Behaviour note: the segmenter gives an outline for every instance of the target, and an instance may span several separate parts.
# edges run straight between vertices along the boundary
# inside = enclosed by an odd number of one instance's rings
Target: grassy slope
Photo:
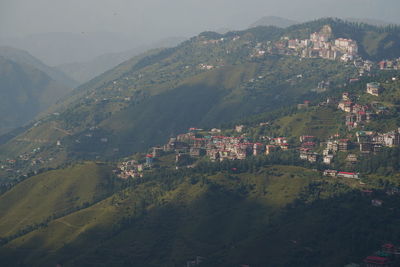
[[[365,255],[370,253],[386,240],[396,240],[400,235],[396,227],[399,222],[392,209],[397,210],[398,199],[379,193],[371,197],[360,195],[358,182],[321,178],[316,172],[297,167],[271,166],[254,173],[233,174],[219,173],[209,176],[193,175],[189,178],[164,178],[158,181],[148,181],[134,188],[123,191],[90,207],[50,222],[48,227],[40,229],[14,240],[0,250],[0,258],[14,264],[17,258],[22,266],[53,266],[57,263],[67,266],[182,266],[188,260],[198,255],[207,257],[206,266],[235,266],[246,263],[255,266],[341,266],[351,262],[360,262]],[[371,198],[380,198],[386,202],[383,208],[371,208]],[[383,224],[374,232],[369,230]]]
[[[86,203],[91,203],[106,196],[109,190],[107,187],[109,174],[109,167],[98,165],[94,163],[85,163],[74,167],[61,170],[47,172],[28,179],[20,183],[6,193],[0,196],[0,236],[6,237],[14,234],[20,230],[32,225],[41,223],[53,216],[59,216],[78,207]]]
[[[309,135],[318,136],[320,140],[324,140],[329,137],[339,132],[342,126],[344,114],[341,112],[336,110],[336,108],[312,108],[305,112],[294,114],[290,116],[283,117],[274,122],[274,125],[279,125],[278,135],[286,136],[286,135],[298,137],[302,135]]]
[[[394,237],[400,234],[395,228],[399,218],[391,215],[396,202],[393,198],[381,196],[387,204],[384,208],[375,211],[379,216],[369,215],[370,199],[352,190],[358,187],[357,182],[346,185],[338,180],[321,178],[313,171],[297,167],[271,166],[255,173],[227,174],[220,173],[205,177],[196,175],[175,180],[166,177],[161,181],[148,181],[136,187],[117,194],[93,206],[53,221],[47,227],[30,233],[13,241],[0,251],[0,255],[3,259],[16,257],[20,253],[21,262],[33,266],[51,266],[61,262],[65,266],[122,266],[131,265],[154,266],[180,266],[197,255],[207,256],[207,266],[233,266],[248,263],[254,266],[264,266],[269,263],[275,266],[340,266],[350,262],[360,262],[362,257],[380,244],[382,236]],[[376,232],[364,232],[384,219],[387,227]],[[289,204],[294,208],[284,208]]]
[[[234,242],[249,238],[235,232],[244,230],[250,216],[257,220],[257,228],[286,205],[294,200],[315,175],[312,171],[294,167],[277,167],[262,171],[257,174],[244,174],[233,177],[221,174],[208,177],[205,182],[200,180],[195,183],[190,179],[185,179],[169,190],[162,190],[163,184],[148,182],[132,191],[118,194],[88,208],[51,222],[47,228],[40,229],[15,240],[6,246],[31,251],[29,261],[46,264],[61,261],[76,266],[71,260],[81,255],[80,264],[86,265],[88,260],[104,266],[119,261],[113,253],[104,259],[94,259],[97,249],[108,251],[113,247],[125,255],[133,253],[132,258],[138,261],[145,261],[150,251],[167,247],[171,247],[170,255],[164,254],[154,259],[154,267],[162,260],[182,262],[198,250],[212,254],[212,248],[219,248],[222,241]],[[132,227],[121,226],[121,220],[130,216],[134,222]],[[37,258],[42,249],[51,253],[44,259]],[[228,228],[222,229],[232,221],[234,222]],[[153,200],[149,200],[149,195],[155,196]],[[172,238],[173,232],[178,236]]]

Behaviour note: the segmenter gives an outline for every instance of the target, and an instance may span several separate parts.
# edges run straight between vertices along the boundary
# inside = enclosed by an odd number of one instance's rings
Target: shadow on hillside
[[[400,203],[395,197],[377,196],[384,198],[385,204],[381,208],[371,206],[371,197],[354,192],[344,194],[328,199],[319,199],[308,205],[299,200],[277,213],[271,213],[272,207],[268,207],[249,197],[249,186],[232,190],[213,184],[200,198],[189,202],[179,198],[172,203],[161,204],[144,212],[141,216],[117,222],[112,229],[103,229],[91,230],[89,234],[83,234],[75,242],[52,254],[41,251],[23,251],[2,250],[0,255],[1,261],[17,264],[20,259],[29,259],[29,264],[12,266],[33,266],[32,261],[39,266],[53,266],[58,262],[64,263],[63,266],[184,266],[186,261],[198,256],[207,257],[204,266],[239,266],[244,263],[253,266],[341,266],[351,262],[360,262],[363,258],[379,248],[382,242],[389,241],[395,242],[400,239],[399,219],[396,215]],[[96,236],[96,231],[108,231],[100,233]],[[42,247],[38,240],[37,247]]]

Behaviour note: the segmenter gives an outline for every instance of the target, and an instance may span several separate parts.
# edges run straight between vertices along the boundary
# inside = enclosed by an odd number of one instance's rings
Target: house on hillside
[[[358,160],[357,157],[357,155],[353,154],[348,154],[346,158],[346,162],[347,162],[351,164],[356,164]]]
[[[319,155],[316,153],[309,153],[308,156],[307,160],[311,163],[316,163],[318,159]]]
[[[352,112],[352,110],[354,103],[351,101],[340,101],[338,105],[338,109],[345,111],[343,112],[348,112],[348,113]]]
[[[371,202],[372,206],[377,207],[381,207],[383,205],[383,201],[378,199],[375,199],[371,200]]]
[[[329,140],[327,143],[327,145],[326,149],[333,152],[334,153],[336,153],[339,149],[338,141]]]
[[[300,159],[304,160],[308,160],[308,156],[311,152],[311,149],[307,148],[301,148],[300,151],[300,156],[299,154]]]
[[[325,176],[327,176],[336,177],[336,176],[338,172],[339,171],[333,170],[325,170],[323,174]]]
[[[300,142],[314,142],[316,138],[314,137],[316,136],[300,136]]]
[[[243,125],[239,125],[235,126],[235,131],[239,133],[242,133],[245,128],[245,126]]]
[[[328,154],[329,155],[325,155],[323,159],[324,164],[330,165],[331,164],[332,164],[334,157],[334,155]]]
[[[359,175],[357,173],[347,172],[339,172],[337,175],[337,177],[346,178],[359,179]]]
[[[200,157],[205,155],[206,153],[205,149],[197,147],[191,147],[189,152],[190,156],[195,157]]]
[[[368,83],[367,85],[367,89],[366,91],[367,93],[375,96],[379,96],[381,94],[382,88],[381,90],[381,86],[380,84],[376,82],[371,82],[373,83]]]
[[[301,109],[305,109],[309,107],[310,105],[310,101],[306,101],[308,100],[304,101],[302,104],[298,104],[297,108],[300,110]]]

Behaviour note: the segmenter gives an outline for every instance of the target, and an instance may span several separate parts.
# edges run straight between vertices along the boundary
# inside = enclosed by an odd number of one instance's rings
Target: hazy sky
[[[301,22],[322,17],[361,18],[367,18],[399,23],[400,0],[0,0],[0,45],[7,45],[25,50],[50,65],[54,66],[66,63],[87,61],[104,54],[125,51],[140,46],[153,44],[165,38],[172,37],[192,37],[205,30],[214,30],[227,29],[236,30],[245,29],[263,16],[279,16]],[[38,33],[52,33],[38,35]]]
[[[158,39],[169,36],[189,36],[204,30],[228,27],[233,28],[243,28],[263,16],[274,15],[302,21],[326,16],[355,17],[379,19],[399,23],[400,0],[240,0],[100,0],[0,0],[0,37],[12,35],[22,35],[47,32],[79,32],[100,31],[119,32],[128,35],[137,35],[145,39]]]

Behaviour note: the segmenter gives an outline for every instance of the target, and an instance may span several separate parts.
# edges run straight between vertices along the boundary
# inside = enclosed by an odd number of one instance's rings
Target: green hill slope
[[[398,218],[392,213],[399,203],[395,196],[387,196],[378,190],[371,196],[361,195],[359,182],[321,178],[317,172],[297,167],[279,166],[268,166],[241,173],[217,172],[210,174],[195,172],[161,173],[92,206],[52,221],[46,226],[18,238],[2,247],[0,257],[3,262],[23,266],[53,266],[58,263],[64,266],[124,266],[129,265],[152,266],[181,266],[197,256],[205,257],[204,266],[235,266],[248,263],[253,266],[342,266],[351,262],[361,262],[363,257],[381,245],[383,237],[396,239],[400,233],[397,228]],[[378,197],[384,200],[385,206],[381,208],[371,207],[372,197]],[[381,223],[386,225],[377,231],[368,231]]]
[[[86,163],[69,168],[55,171],[50,171],[30,178],[18,184],[9,191],[0,196],[0,234],[1,238],[7,238],[14,235],[19,234],[29,229],[33,229],[39,225],[45,223],[53,219],[75,211],[80,208],[87,206],[106,197],[112,190],[112,181],[110,177],[110,171],[109,167],[100,165],[93,163]]]
[[[331,25],[335,37],[353,38],[359,43],[361,54],[367,58],[382,58],[399,56],[392,46],[396,47],[398,28],[381,28],[373,26],[354,24],[335,19],[322,19],[316,21],[292,26],[285,29],[273,27],[259,27],[239,32],[231,32],[224,35],[211,32],[205,32],[173,48],[152,51],[123,63],[75,90],[67,99],[57,104],[51,111],[59,113],[59,116],[42,117],[39,124],[0,147],[0,154],[10,157],[15,157],[39,146],[44,151],[39,154],[42,158],[57,157],[56,151],[62,150],[61,156],[68,155],[70,159],[113,159],[146,149],[153,145],[163,144],[169,137],[181,132],[190,127],[206,127],[224,124],[249,116],[273,110],[278,107],[300,103],[304,100],[316,100],[321,97],[315,90],[321,81],[330,81],[329,93],[340,90],[345,82],[358,75],[354,66],[337,61],[317,59],[305,59],[292,56],[268,55],[260,57],[253,55],[261,45],[277,41],[285,37],[296,38],[307,38],[311,32],[318,31],[326,24]],[[388,35],[393,36],[393,42],[379,36]],[[63,146],[55,148],[56,141],[61,141]],[[38,139],[40,135],[48,138]]]

